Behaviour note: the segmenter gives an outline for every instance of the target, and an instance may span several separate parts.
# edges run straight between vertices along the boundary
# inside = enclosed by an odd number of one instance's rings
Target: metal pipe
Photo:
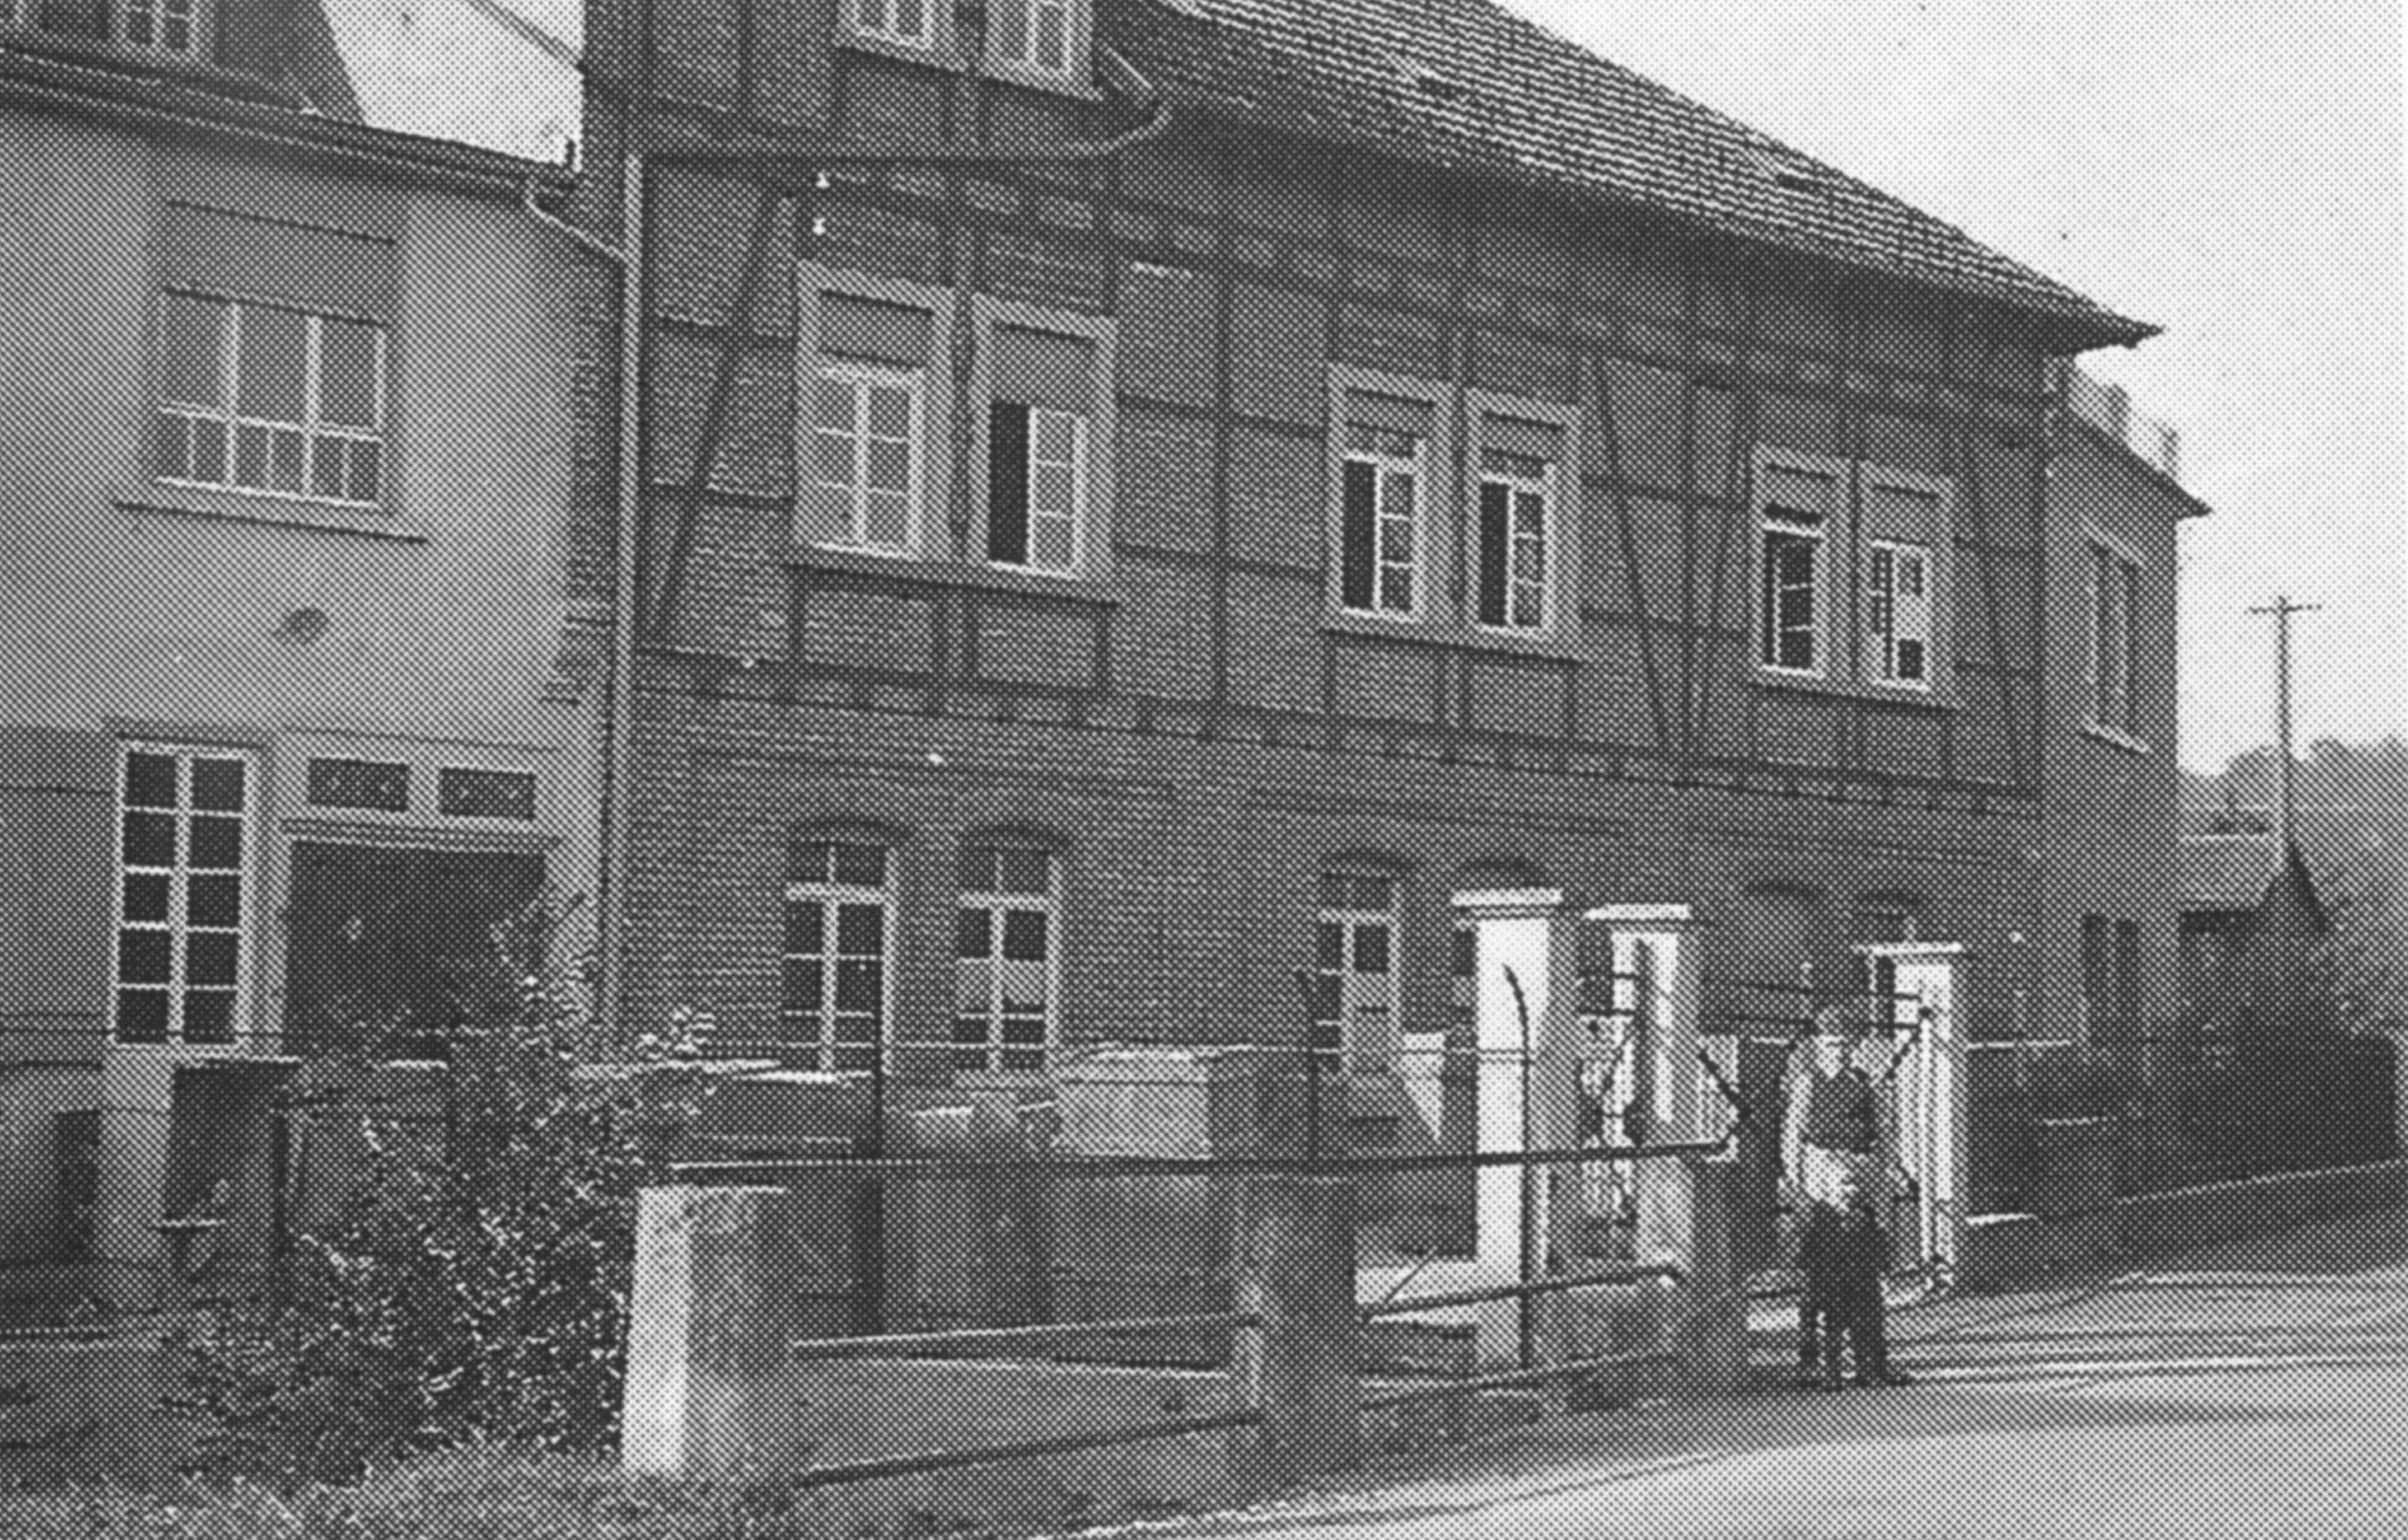
[[[1646,1264],[1535,1279],[1530,1281],[1386,1299],[1358,1309],[1358,1317],[1367,1320],[1422,1314],[1439,1310],[1560,1293],[1580,1288],[1663,1279],[1677,1281],[1685,1275],[1682,1269],[1666,1264]]]
[[[626,254],[621,263],[617,524],[615,539],[610,686],[607,697],[603,778],[600,795],[603,842],[597,935],[601,975],[597,1003],[605,1033],[617,1030],[624,1002],[625,890],[629,840],[626,789],[630,772],[636,644],[636,578],[640,554],[642,373],[644,346],[644,228],[645,162],[639,151],[628,151],[622,169],[622,233]]]
[[[1068,1322],[995,1328],[975,1328],[799,1341],[791,1346],[791,1355],[800,1362],[870,1357],[905,1357],[924,1353],[988,1348],[1034,1347],[1101,1335],[1123,1336],[1167,1331],[1258,1327],[1264,1323],[1259,1312],[1226,1312],[1214,1314]]]
[[[1677,1361],[1678,1354],[1659,1349],[1608,1356],[1568,1364],[1514,1371],[1472,1378],[1445,1381],[1364,1399],[1358,1405],[1365,1412],[1391,1409],[1427,1400],[1474,1395],[1481,1392],[1543,1384],[1557,1379],[1593,1375],[1602,1369],[1627,1365]]]
[[[864,1160],[833,1158],[670,1163],[669,1172],[679,1179],[715,1178],[729,1181],[811,1172],[956,1179],[1009,1176],[1108,1177],[1310,1174],[1316,1169],[1300,1159],[1257,1157],[1201,1158],[1101,1157],[1002,1163],[899,1157]],[[1425,1154],[1323,1160],[1319,1169],[1323,1174],[1349,1175],[1625,1162],[1687,1157],[1714,1157],[1728,1153],[1732,1141],[1726,1139],[1636,1146]]]
[[[1233,1411],[1177,1421],[1171,1421],[1089,1434],[1075,1434],[960,1451],[940,1451],[832,1466],[804,1472],[791,1479],[803,1487],[828,1486],[867,1480],[930,1474],[973,1466],[1070,1454],[1126,1444],[1259,1426],[1264,1419],[1258,1411]]]
[[[538,224],[570,241],[596,257],[615,265],[625,264],[628,259],[625,250],[607,244],[542,208],[536,197],[536,178],[530,174],[521,184],[521,202],[523,210]]]

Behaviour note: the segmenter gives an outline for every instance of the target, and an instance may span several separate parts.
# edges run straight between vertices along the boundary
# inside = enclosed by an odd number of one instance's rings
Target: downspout
[[[643,293],[642,229],[645,165],[643,153],[629,150],[623,163],[621,225],[624,246],[614,247],[541,208],[531,176],[522,186],[522,207],[533,221],[621,270],[621,311],[617,524],[615,528],[610,681],[605,698],[604,762],[600,796],[603,844],[597,908],[600,1020],[615,1023],[622,1003],[626,878],[630,834],[624,805],[632,750],[632,697],[636,654],[634,585],[638,562],[641,494],[637,450],[640,429]],[[814,165],[990,167],[1076,163],[1105,159],[1161,136],[1170,126],[1171,106],[1146,78],[1117,53],[1105,46],[1097,50],[1133,96],[1152,106],[1146,122],[1110,138],[1000,154],[832,149],[814,154],[763,145],[658,157],[680,166],[723,159],[753,165],[767,160],[803,160]]]

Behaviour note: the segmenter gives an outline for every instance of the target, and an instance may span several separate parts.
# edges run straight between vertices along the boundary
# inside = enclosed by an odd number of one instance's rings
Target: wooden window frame
[[[267,809],[262,756],[256,750],[220,744],[121,739],[115,756],[114,885],[111,917],[110,1038],[118,1043],[234,1049],[248,1036],[258,962],[258,918],[263,911],[257,845]],[[240,823],[237,864],[197,868],[198,876],[235,878],[239,918],[234,927],[192,922],[192,886],[197,870],[191,858],[192,823],[196,816],[226,817],[228,810],[196,808],[193,797],[193,767],[200,761],[226,761],[243,767],[243,800],[231,813]],[[235,962],[224,1036],[191,1037],[187,1014],[192,936],[230,934],[234,936]],[[170,759],[175,765],[175,808],[128,803],[128,774],[137,756]],[[171,812],[177,847],[167,864],[127,860],[133,814]],[[125,978],[128,935],[166,935],[169,974],[164,983]],[[126,993],[165,988],[167,1006],[162,1036],[125,1037],[123,1008]],[[162,918],[133,918],[125,900],[135,878],[165,878],[166,889]]]
[[[1937,600],[1934,551],[1924,543],[1904,540],[1869,538],[1863,542],[1864,595],[1859,633],[1866,649],[1866,680],[1881,688],[1926,693],[1932,692],[1937,619]],[[1903,576],[1908,562],[1919,572],[1920,621],[1910,633],[1904,622],[1907,610]],[[1910,678],[1900,670],[1902,648],[1910,643],[1921,648],[1917,672]]]
[[[2082,720],[2088,732],[2118,747],[2144,753],[2150,746],[2139,731],[2138,678],[2139,615],[2145,565],[2126,544],[2092,529],[2084,542],[2085,576],[2082,590],[2088,602],[2085,627],[2088,642]],[[2118,581],[2122,586],[2118,634],[2110,637],[2110,586]],[[2119,691],[2114,701],[2109,700],[2109,662],[2117,666]]]
[[[910,55],[941,55],[951,40],[953,0],[843,0],[838,13],[839,31],[845,41],[905,52]],[[906,5],[915,5],[920,12],[921,27],[915,34],[903,31],[898,23]],[[879,20],[865,19],[865,13],[876,10]]]
[[[1038,1078],[1050,1072],[1063,1037],[1063,861],[1058,849],[1010,839],[981,839],[964,846],[964,861],[983,856],[997,869],[1007,854],[1034,858],[1044,862],[1043,892],[1009,888],[993,879],[984,887],[961,882],[956,903],[954,1007],[949,1055],[954,1074]],[[1042,1037],[1038,1044],[1013,1043],[1008,1034],[1012,1014],[1004,1009],[1005,965],[1011,915],[1041,915],[1044,935]],[[986,966],[986,990],[981,1013],[965,1011],[961,991],[963,965],[977,961]],[[984,950],[975,958],[962,951],[962,920],[974,913],[984,917]],[[963,1022],[974,1019],[982,1023],[981,1037],[976,1042],[963,1036]]]
[[[161,291],[160,369],[146,462],[152,478],[164,484],[358,512],[384,510],[393,489],[389,425],[392,327],[383,321],[293,304],[281,304],[178,285]],[[244,332],[251,318],[269,311],[299,318],[304,322],[300,417],[297,421],[255,416],[243,411]],[[371,425],[336,423],[327,418],[325,343],[328,323],[362,328],[372,337]],[[180,400],[173,396],[167,357],[179,346],[173,331],[179,301],[222,307],[216,347],[217,400]],[[261,435],[271,480],[277,440],[290,434],[299,445],[298,485],[290,488],[240,479],[241,442],[245,434]],[[335,444],[345,445],[341,492],[328,493],[318,486],[321,453]],[[185,474],[172,474],[162,465],[169,423],[181,424]],[[369,496],[354,495],[357,455],[373,452],[372,490]],[[218,436],[216,475],[204,474],[206,459],[199,435],[214,430]]]
[[[1111,575],[1117,487],[1115,474],[1117,324],[1113,319],[978,295],[969,301],[970,354],[966,387],[971,424],[970,525],[963,559],[978,568],[984,580],[1058,592],[1065,585],[1098,585]],[[1077,482],[1072,565],[1063,569],[1003,561],[993,555],[994,410],[1000,399],[994,372],[998,333],[1008,329],[1063,338],[1087,346],[1094,362],[1089,411],[1077,414],[1057,406],[1029,403],[1034,452],[1034,419],[1040,410],[1084,419]]]
[[[795,471],[794,500],[788,537],[792,551],[885,571],[893,564],[949,560],[955,533],[947,517],[955,461],[952,427],[959,401],[953,360],[961,342],[955,334],[960,306],[952,290],[808,263],[799,266],[793,454]],[[833,369],[916,377],[913,474],[915,485],[910,550],[891,550],[819,538],[810,532],[810,501],[815,484],[815,392],[822,372]],[[829,346],[827,316],[831,300],[845,300],[924,314],[929,318],[931,355],[918,365],[855,356]],[[856,510],[848,511],[848,528],[853,528]]]
[[[991,77],[1046,90],[1083,90],[1092,72],[1094,0],[1021,0],[1028,21],[1023,30],[1024,47],[1018,55],[1004,51],[1004,37],[996,18],[998,7],[990,0],[983,48],[986,71]],[[1063,17],[1063,43],[1062,63],[1053,65],[1036,58],[1037,13],[1049,10],[1058,12]]]
[[[1473,581],[1471,609],[1472,624],[1482,630],[1516,636],[1547,636],[1552,632],[1560,614],[1557,570],[1561,566],[1557,489],[1564,474],[1561,463],[1483,448],[1480,451],[1472,533]],[[1539,516],[1539,574],[1535,583],[1538,618],[1527,622],[1518,617],[1526,583],[1517,569],[1523,541],[1517,519],[1525,499],[1536,500]],[[1492,487],[1504,499],[1504,527],[1500,552],[1491,553],[1488,536],[1488,500]],[[1491,561],[1501,559],[1502,618],[1492,620],[1485,614]],[[1499,466],[1506,459],[1525,462],[1522,467]]]
[[[124,46],[167,58],[202,62],[210,60],[215,24],[214,0],[114,0],[111,37]],[[186,46],[176,47],[167,40],[168,30],[179,23],[186,31]],[[138,28],[148,33],[148,37],[137,37]]]
[[[830,850],[826,876],[785,876],[781,889],[781,975],[776,1040],[781,1053],[808,1055],[813,1068],[828,1073],[872,1067],[858,1061],[866,1056],[890,1068],[894,1040],[894,1008],[897,938],[896,851],[890,842],[866,837],[831,834],[800,838],[796,843],[803,850]],[[842,1037],[839,1017],[850,1014],[839,1008],[843,964],[872,955],[842,950],[843,911],[873,907],[879,911],[881,934],[876,958],[879,967],[879,997],[874,1034],[866,1042]],[[880,880],[876,885],[842,880],[837,867],[837,850],[876,850],[880,858]],[[814,952],[792,949],[798,905],[818,907],[820,945]],[[821,966],[817,1004],[799,1007],[791,990],[792,969],[811,962]],[[790,1023],[808,1017],[814,1034],[808,1038],[795,1037]]]
[[[822,542],[837,550],[874,555],[908,558],[921,553],[920,536],[927,481],[927,372],[845,358],[821,358],[811,383],[807,431],[814,443],[814,451],[804,467],[817,492],[842,495],[847,502],[847,526],[842,538]],[[902,538],[897,544],[874,542],[867,531],[869,500],[877,489],[870,485],[869,460],[875,442],[899,442],[872,432],[873,393],[881,390],[899,391],[907,398],[908,421],[902,441],[906,454]],[[851,395],[852,421],[842,434],[853,449],[849,479],[839,484],[819,475],[816,440],[833,430],[818,419],[818,399],[822,386],[838,383]]]
[[[1327,601],[1330,617],[1342,626],[1388,635],[1401,629],[1428,629],[1445,622],[1440,601],[1451,578],[1449,541],[1441,538],[1443,515],[1455,502],[1458,392],[1437,382],[1333,364],[1329,372],[1327,563]],[[1356,397],[1385,398],[1425,411],[1427,426],[1419,436],[1419,457],[1409,463],[1417,473],[1411,607],[1402,610],[1379,607],[1379,554],[1376,500],[1373,507],[1372,604],[1366,608],[1349,603],[1347,592],[1346,493],[1349,464],[1379,458],[1361,454],[1351,448],[1355,427],[1376,428],[1376,424],[1357,424]],[[1377,432],[1403,433],[1402,429],[1377,428]]]

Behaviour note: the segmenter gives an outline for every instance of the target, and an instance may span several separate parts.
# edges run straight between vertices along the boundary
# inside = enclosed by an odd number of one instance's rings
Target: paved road
[[[1401,1479],[1199,1526],[1200,1534],[1460,1538],[1464,1536],[1989,1536],[2408,1537],[2408,1214],[2397,1213],[2201,1254],[2165,1269],[2050,1292],[1942,1301],[1893,1317],[1898,1359],[1918,1380],[1896,1390],[1767,1393],[1739,1400],[1594,1415],[1519,1430]]]

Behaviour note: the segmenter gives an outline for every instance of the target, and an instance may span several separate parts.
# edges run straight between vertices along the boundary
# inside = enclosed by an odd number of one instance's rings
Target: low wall
[[[1968,1289],[1999,1288],[2051,1276],[2078,1274],[2155,1260],[2252,1236],[2276,1234],[2338,1216],[2380,1211],[2408,1203],[2408,1161],[2274,1175],[2113,1199],[2103,1211],[1986,1215],[1971,1220],[1958,1282]]]

